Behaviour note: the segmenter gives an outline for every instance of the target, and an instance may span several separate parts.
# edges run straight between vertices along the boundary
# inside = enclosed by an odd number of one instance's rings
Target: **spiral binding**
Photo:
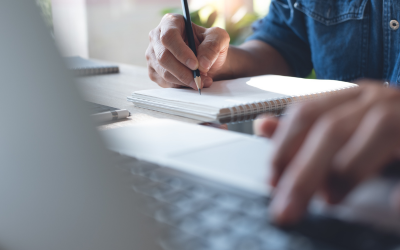
[[[99,74],[108,74],[119,73],[119,68],[116,66],[111,66],[113,67],[106,66],[108,67],[90,67],[72,68],[72,69],[76,77],[77,76],[98,75]]]
[[[275,116],[279,116],[285,114],[285,110],[290,106],[318,98],[324,97],[335,94],[342,90],[354,87],[352,86],[329,91],[311,93],[307,95],[291,96],[284,98],[278,98],[266,100],[262,100],[255,102],[250,103],[246,103],[239,105],[231,107],[226,107],[230,112],[230,114],[220,118],[220,122],[225,123],[234,123],[249,120],[255,119],[259,115],[265,113]]]

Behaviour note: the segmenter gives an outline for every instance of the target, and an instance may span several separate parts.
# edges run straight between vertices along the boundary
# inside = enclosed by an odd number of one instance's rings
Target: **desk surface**
[[[130,111],[132,116],[126,120],[118,122],[100,126],[99,129],[106,129],[118,127],[128,126],[135,123],[156,119],[171,119],[191,123],[199,123],[199,121],[187,118],[167,114],[135,107],[132,103],[127,101],[126,97],[130,95],[135,91],[149,89],[161,88],[157,84],[151,81],[148,76],[147,69],[142,67],[119,64],[120,68],[120,73],[116,74],[100,75],[81,77],[77,79],[78,85],[84,99],[91,102],[109,106],[122,109],[126,109]]]

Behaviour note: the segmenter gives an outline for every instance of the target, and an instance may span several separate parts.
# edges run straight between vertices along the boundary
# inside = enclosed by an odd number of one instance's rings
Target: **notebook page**
[[[243,78],[216,82],[209,88],[202,89],[202,96],[196,90],[188,89],[160,89],[139,91],[134,93],[133,98],[145,99],[157,102],[174,105],[180,105],[185,104],[187,108],[208,107],[206,106],[220,109],[226,107],[232,107],[249,103],[255,103],[263,101],[278,99],[282,99],[293,96],[300,96],[332,91],[355,86],[355,84],[337,81],[327,80],[314,80],[272,75],[266,75],[257,77]]]

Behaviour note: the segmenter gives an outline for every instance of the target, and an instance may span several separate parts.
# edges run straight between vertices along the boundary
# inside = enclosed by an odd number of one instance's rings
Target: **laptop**
[[[87,249],[136,249],[140,250],[173,249],[265,249],[270,250],[293,249],[387,249],[394,250],[400,247],[397,226],[399,221],[397,215],[365,212],[391,222],[392,228],[383,225],[346,220],[327,213],[310,212],[302,222],[290,228],[279,228],[269,222],[267,210],[270,200],[268,195],[253,192],[258,187],[251,187],[250,182],[238,186],[233,178],[212,178],[212,173],[191,172],[185,171],[182,158],[175,169],[172,160],[163,167],[162,162],[146,160],[149,151],[139,154],[131,153],[125,155],[108,150],[89,117],[90,111],[81,99],[48,31],[45,27],[34,0],[1,0],[0,5],[0,72],[1,80],[0,105],[6,108],[0,123],[0,201],[0,249]],[[215,130],[219,137],[228,137],[233,133]],[[372,185],[373,196],[382,198],[377,187]],[[385,181],[380,187],[390,189],[393,183]],[[130,144],[124,147],[115,145],[121,153]],[[165,154],[158,159],[169,159],[170,155]],[[139,126],[130,128],[140,130],[145,128]],[[145,142],[139,138],[137,146]],[[360,207],[357,213],[365,213]],[[249,136],[240,140],[251,140]],[[198,127],[189,128],[195,132]],[[262,145],[269,145],[267,140]]]

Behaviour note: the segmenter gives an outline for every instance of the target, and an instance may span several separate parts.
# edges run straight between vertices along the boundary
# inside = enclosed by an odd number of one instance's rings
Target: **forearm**
[[[225,63],[222,68],[214,78],[214,80],[232,79],[236,78],[245,77],[268,74],[272,74],[290,76],[294,75],[289,65],[279,52],[269,45],[261,41],[254,40],[245,43],[240,46],[229,46],[228,55]]]

